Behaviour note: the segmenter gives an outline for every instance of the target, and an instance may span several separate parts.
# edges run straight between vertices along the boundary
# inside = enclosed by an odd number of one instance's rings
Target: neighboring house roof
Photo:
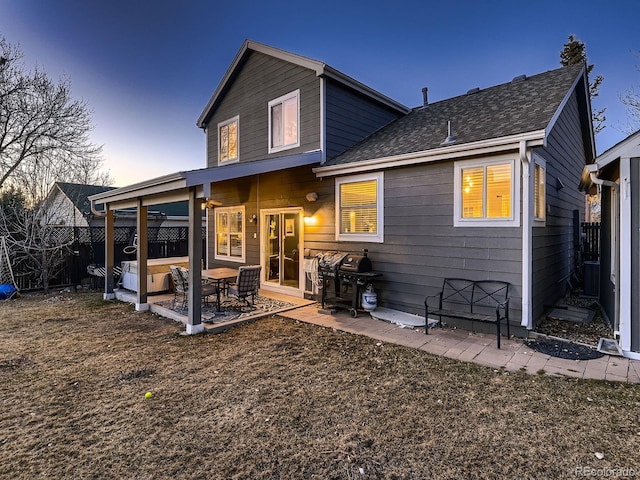
[[[169,202],[171,203],[166,203],[152,206],[151,209],[160,211],[167,216],[176,217],[188,217],[188,202]]]
[[[218,100],[232,80],[236,71],[251,51],[259,52],[314,71],[318,77],[330,78],[367,96],[404,114],[410,112],[409,108],[373,89],[322,62],[310,58],[295,54],[250,40],[246,40],[240,49],[208,103],[197,121],[197,127],[204,128]]]
[[[473,89],[466,94],[413,109],[411,113],[390,123],[341,154],[329,160],[316,170],[321,171],[326,167],[385,157],[391,157],[477,142],[500,137],[507,137],[550,129],[559,112],[584,72],[582,65],[574,65],[527,77],[516,77],[511,82],[483,89]],[[451,126],[451,134],[455,139],[455,143],[443,144],[448,135],[448,121]]]
[[[89,196],[101,193],[115,189],[115,187],[82,184],[78,184],[61,182],[56,182],[56,185],[60,190],[74,205],[76,209],[84,215],[87,215],[91,213],[91,203],[88,198]]]
[[[188,201],[177,201],[175,202],[164,203],[151,206],[149,210],[158,211],[162,214],[167,217],[172,217],[174,220],[178,217],[182,217],[186,219],[189,217],[189,205]],[[202,212],[203,217],[206,216],[206,212]]]

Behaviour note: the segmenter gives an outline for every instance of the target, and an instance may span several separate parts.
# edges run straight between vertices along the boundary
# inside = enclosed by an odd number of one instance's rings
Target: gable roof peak
[[[91,195],[102,193],[115,189],[115,187],[97,185],[63,182],[57,181],[48,194],[48,198],[55,194],[56,189],[68,198],[81,213],[90,213],[90,202],[87,198]]]
[[[290,52],[255,41],[247,39],[244,42],[197,121],[197,127],[205,128],[215,104],[232,78],[234,73],[248,53],[252,51],[261,53],[308,69],[314,72],[316,76],[329,78],[357,91],[403,114],[410,112],[409,108],[360,82],[320,61]]]

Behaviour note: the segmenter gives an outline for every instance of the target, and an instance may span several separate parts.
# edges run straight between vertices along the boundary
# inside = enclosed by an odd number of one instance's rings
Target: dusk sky
[[[0,0],[0,35],[23,50],[25,65],[30,69],[37,64],[54,80],[68,76],[74,96],[87,102],[95,125],[91,141],[104,146],[104,165],[119,187],[170,173],[205,167],[205,135],[195,122],[246,38],[319,60],[412,108],[422,103],[421,87],[428,86],[430,103],[462,94],[475,87],[482,88],[504,83],[521,74],[531,75],[560,67],[559,54],[571,33],[586,44],[589,62],[595,65],[594,73],[605,76],[598,96],[593,102],[594,111],[606,106],[606,129],[595,138],[599,154],[626,137],[627,112],[618,97],[640,82],[640,30],[640,1],[578,1],[546,0],[528,1],[347,1],[295,2],[246,0],[242,2],[191,0],[126,0],[91,1],[83,0]]]

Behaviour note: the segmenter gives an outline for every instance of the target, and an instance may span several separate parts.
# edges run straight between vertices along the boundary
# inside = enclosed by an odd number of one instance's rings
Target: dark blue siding
[[[326,158],[328,159],[344,151],[381,127],[399,117],[398,113],[383,105],[372,102],[363,95],[348,89],[330,80],[326,80]]]

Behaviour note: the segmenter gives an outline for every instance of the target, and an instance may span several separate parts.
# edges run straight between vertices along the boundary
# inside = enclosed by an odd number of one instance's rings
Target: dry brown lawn
[[[587,472],[640,474],[640,386],[505,372],[435,356],[416,350],[278,317],[267,318],[217,335],[180,336],[184,326],[118,302],[104,302],[98,293],[64,294],[49,296],[34,294],[0,304],[0,478],[21,479],[54,478],[94,479],[115,478],[162,479],[402,479],[451,478],[541,479],[578,478]]]

